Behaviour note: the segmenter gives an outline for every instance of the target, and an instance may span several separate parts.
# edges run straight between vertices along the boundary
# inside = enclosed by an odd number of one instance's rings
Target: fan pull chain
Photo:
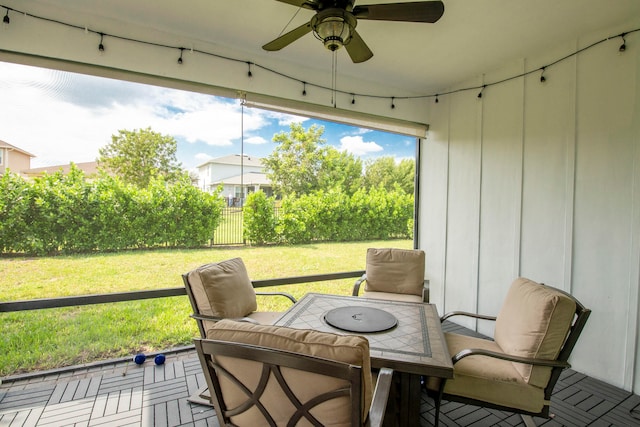
[[[336,100],[337,94],[337,50],[332,51],[332,80],[331,84],[332,92],[332,97],[331,102],[335,109],[336,106],[337,108],[337,98]]]

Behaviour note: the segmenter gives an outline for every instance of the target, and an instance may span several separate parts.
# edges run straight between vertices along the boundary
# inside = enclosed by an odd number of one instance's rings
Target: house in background
[[[23,171],[21,175],[32,178],[44,175],[45,173],[50,175],[60,171],[65,175],[69,173],[71,168],[71,164],[66,164],[66,165],[44,166],[46,167],[31,168]],[[94,162],[87,162],[73,163],[78,169],[82,170],[87,177],[96,175],[98,172],[98,166],[97,162],[93,161]]]
[[[25,178],[33,178],[45,175],[45,173],[50,175],[59,171],[66,175],[71,170],[71,163],[63,165],[59,165],[31,168],[31,159],[36,156],[4,141],[0,140],[0,175],[8,170]],[[98,166],[96,161],[91,162],[86,162],[74,163],[76,167],[83,171],[87,177],[98,174]]]
[[[4,141],[0,140],[0,174],[4,174],[7,169],[14,173],[24,176],[26,176],[25,172],[30,169],[31,158],[36,156]]]
[[[219,186],[223,187],[222,195],[227,199],[228,206],[240,206],[247,195],[253,192],[261,190],[268,196],[273,195],[272,185],[266,175],[264,166],[262,162],[262,158],[246,155],[230,155],[209,160],[198,166],[199,184],[203,190],[211,192],[216,190]]]

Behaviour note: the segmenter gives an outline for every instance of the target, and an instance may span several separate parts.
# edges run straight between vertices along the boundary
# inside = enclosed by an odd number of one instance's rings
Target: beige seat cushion
[[[421,250],[408,250],[392,248],[368,248],[366,258],[366,274],[365,291],[384,292],[403,294],[410,294],[422,296],[424,286],[425,262],[425,253]]]
[[[369,292],[365,291],[361,297],[367,298],[387,300],[405,302],[416,302],[420,303],[424,302],[422,295],[406,294],[395,293],[387,292],[379,292],[371,291]]]
[[[446,382],[444,392],[454,395],[461,396],[510,407],[514,407],[533,412],[538,412],[542,410],[544,403],[544,392],[542,388],[527,384],[511,362],[484,356],[470,356],[463,359],[454,365],[455,373],[454,379]],[[449,333],[444,333],[449,351],[452,356],[461,350],[467,348],[483,349],[502,352],[499,346],[491,340],[465,336]],[[426,385],[430,390],[438,391],[439,379],[429,378]]]
[[[245,266],[241,258],[235,258],[217,263],[206,264],[193,270],[188,273],[188,279],[200,314],[226,318],[235,318],[247,316],[257,309],[256,295]]]
[[[331,333],[266,325],[260,325],[223,319],[207,331],[207,338],[225,341],[242,343],[283,350],[348,363],[362,367],[363,382],[362,399],[363,420],[367,416],[371,402],[373,391],[368,339],[353,335],[339,335]],[[342,381],[329,377],[292,370],[286,370],[291,385],[297,395],[301,397],[316,395],[318,389],[331,389],[336,387],[336,381]],[[344,399],[341,404],[332,401],[331,406],[318,407],[316,416],[332,422],[342,419],[349,425],[351,411],[349,399]],[[244,384],[254,384],[259,376],[256,371],[260,368],[256,362],[242,362],[239,371]],[[283,403],[289,399],[282,397],[278,398],[277,392],[275,396],[266,396],[262,403],[277,412],[289,410]],[[249,425],[261,417],[257,414],[251,414],[249,410],[242,423],[233,421],[240,425]],[[227,401],[227,394],[224,401],[229,405],[238,404],[246,399],[243,395],[231,396],[232,402]],[[238,373],[238,364],[234,361],[223,361],[226,368]],[[283,413],[282,418],[288,418]]]
[[[248,315],[247,317],[255,321],[260,324],[267,325],[271,325],[277,321],[283,314],[282,312],[267,312],[257,311]]]
[[[558,355],[574,318],[576,307],[574,302],[571,298],[556,290],[524,278],[518,278],[512,283],[496,321],[495,332],[495,341],[505,353],[530,358],[555,359]],[[540,387],[545,387],[550,377],[551,368],[514,363],[515,368],[527,383]]]

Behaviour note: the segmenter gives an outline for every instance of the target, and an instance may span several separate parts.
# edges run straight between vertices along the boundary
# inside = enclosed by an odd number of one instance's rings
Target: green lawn
[[[111,254],[66,256],[43,258],[0,258],[0,300],[7,301],[75,295],[107,293],[183,286],[181,274],[203,264],[241,256],[253,280],[357,270],[364,270],[366,249],[370,247],[412,248],[412,242],[406,239],[380,242],[328,243],[294,246],[216,248],[200,250],[176,250],[134,251]],[[191,338],[198,334],[195,322],[188,317],[192,310],[185,296],[132,302],[0,314],[1,329],[0,376],[133,355],[139,352],[161,351],[191,343]],[[267,290],[284,290],[299,298],[307,292],[319,292],[349,295],[354,279],[340,280],[271,288]],[[259,297],[259,310],[284,310],[288,305],[285,298]]]

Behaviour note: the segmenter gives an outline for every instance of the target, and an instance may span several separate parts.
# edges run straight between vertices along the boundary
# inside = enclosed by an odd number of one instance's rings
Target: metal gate
[[[243,237],[243,216],[242,207],[225,207],[222,211],[222,217],[221,222],[214,232],[213,241],[213,245],[237,245],[245,244]]]

